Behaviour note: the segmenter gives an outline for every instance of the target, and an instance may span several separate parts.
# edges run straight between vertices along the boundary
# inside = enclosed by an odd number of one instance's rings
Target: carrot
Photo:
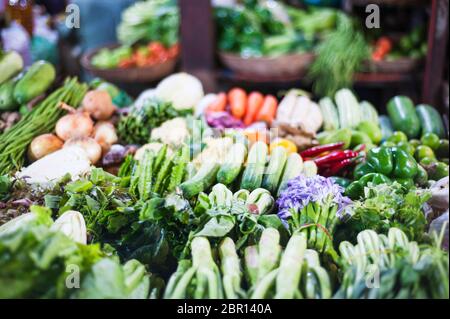
[[[249,94],[248,101],[248,105],[246,113],[244,119],[244,123],[247,127],[248,126],[253,123],[264,101],[264,96],[259,92],[253,92]]]
[[[278,103],[277,99],[272,95],[267,95],[264,100],[263,104],[256,118],[257,121],[264,121],[270,124],[274,119],[275,118],[277,109]]]
[[[226,93],[222,92],[218,94],[216,99],[207,107],[207,112],[220,112],[225,110],[227,102],[227,97]]]
[[[247,95],[245,91],[243,89],[239,88],[233,88],[228,94],[228,98],[231,108],[231,112],[234,117],[238,119],[241,119],[245,114],[247,106]]]

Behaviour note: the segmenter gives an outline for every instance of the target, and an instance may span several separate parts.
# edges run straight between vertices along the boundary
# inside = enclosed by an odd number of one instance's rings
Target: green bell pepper
[[[359,180],[362,177],[370,173],[374,172],[374,168],[368,163],[366,162],[358,164],[356,167],[355,167],[353,175],[355,180]]]
[[[352,200],[356,200],[363,196],[364,194],[364,186],[358,181],[354,181],[356,182],[352,182],[346,189],[344,195],[352,199]]]
[[[399,148],[391,148],[392,155],[395,163],[393,174],[396,178],[414,178],[417,174],[418,170],[417,163],[413,156],[412,156],[407,152]]]
[[[367,161],[374,169],[376,173],[377,172],[387,176],[390,176],[394,168],[394,164],[392,150],[391,148],[382,147],[378,147],[372,149],[368,152]]]
[[[397,178],[395,181],[399,183],[404,189],[405,190],[407,191],[415,187],[413,179],[409,178]]]

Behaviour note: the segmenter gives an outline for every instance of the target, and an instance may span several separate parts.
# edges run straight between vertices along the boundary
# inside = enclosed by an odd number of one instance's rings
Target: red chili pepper
[[[341,149],[343,145],[344,147],[345,142],[338,142],[338,143],[316,146],[301,152],[300,151],[300,155],[303,157],[301,158],[309,157],[313,157],[318,155],[327,151],[333,151],[339,149]]]
[[[355,158],[350,158],[343,160],[334,165],[330,170],[330,176],[333,176],[337,174],[345,168],[355,163]]]
[[[354,158],[358,156],[358,153],[354,151],[350,150],[346,150],[344,151],[335,151],[325,156],[318,158],[314,160],[315,164],[319,167],[323,167],[325,165],[339,161],[346,160],[344,159]]]

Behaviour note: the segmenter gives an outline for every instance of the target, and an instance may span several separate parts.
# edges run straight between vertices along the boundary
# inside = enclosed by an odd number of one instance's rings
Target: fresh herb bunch
[[[386,234],[391,227],[396,227],[403,231],[412,240],[422,240],[427,222],[422,209],[423,204],[427,202],[431,197],[431,193],[428,191],[414,189],[409,191],[405,194],[401,185],[395,182],[394,184],[368,185],[365,190],[365,198],[354,202],[349,211],[351,216],[344,227],[347,238],[352,238],[351,233],[355,234],[365,229],[370,229],[382,234]]]
[[[332,97],[340,88],[351,87],[355,73],[360,68],[362,63],[369,55],[369,47],[362,32],[358,28],[353,20],[344,14],[340,13],[337,20],[337,29],[329,34],[324,40],[316,49],[317,57],[311,66],[308,75],[313,84],[314,93],[320,96],[328,96]]]
[[[156,41],[163,43],[166,47],[170,47],[178,42],[179,23],[180,21],[178,5],[176,0],[148,0],[146,1],[138,2],[124,11],[122,15],[122,20],[117,29],[117,35],[120,42],[125,45],[132,45],[140,42],[145,43]]]
[[[129,114],[122,116],[117,127],[118,134],[121,141],[127,144],[136,144],[141,145],[149,143],[152,129],[158,127],[166,121],[177,117],[186,115],[190,113],[190,111],[177,111],[170,102],[165,102],[154,99],[149,99],[140,107],[132,106],[130,110]]]

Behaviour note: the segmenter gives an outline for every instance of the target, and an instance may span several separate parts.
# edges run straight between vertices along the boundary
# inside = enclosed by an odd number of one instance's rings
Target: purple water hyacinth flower
[[[344,188],[334,183],[332,179],[317,175],[312,177],[306,177],[305,175],[301,175],[288,181],[287,187],[280,195],[277,201],[278,211],[279,209],[278,216],[283,220],[288,219],[291,215],[291,210],[298,211],[305,207],[310,203],[318,203],[322,205],[338,205],[337,215],[340,219],[347,208],[352,202],[348,197],[343,196]]]

